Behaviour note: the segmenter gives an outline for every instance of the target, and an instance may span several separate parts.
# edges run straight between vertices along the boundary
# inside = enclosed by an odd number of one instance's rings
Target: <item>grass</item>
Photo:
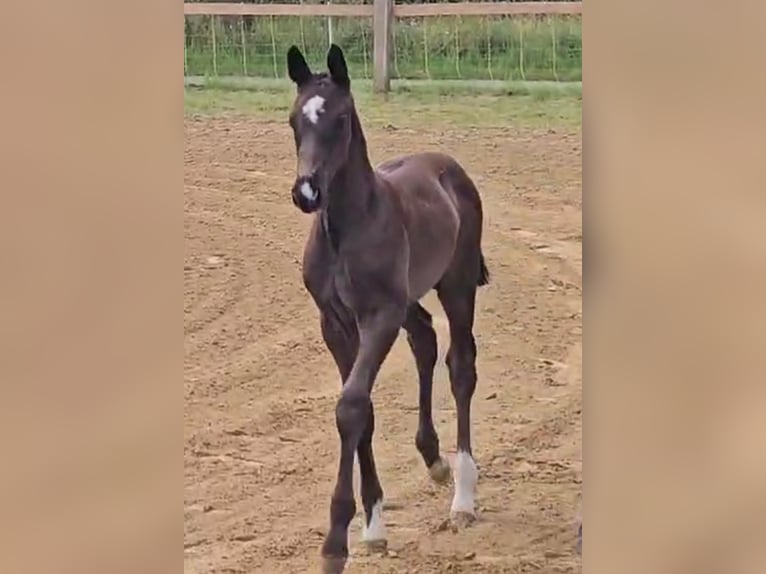
[[[352,84],[356,103],[365,125],[406,127],[424,125],[492,127],[514,125],[528,127],[557,127],[579,128],[581,124],[581,83],[529,82],[437,82],[395,81],[389,94],[385,96],[372,93],[370,81],[358,80]],[[223,113],[253,115],[265,120],[285,122],[294,98],[294,86],[284,80],[225,79],[217,78],[204,81],[197,77],[185,90],[185,113],[193,115],[215,115]]]
[[[582,66],[581,19],[576,17],[559,16],[544,18],[516,17],[447,17],[398,19],[394,31],[394,77],[404,79],[491,79],[507,81],[580,81]],[[290,44],[297,44],[304,52],[311,66],[323,62],[328,44],[328,19],[320,17],[292,17],[256,18],[246,26],[237,19],[216,19],[214,35],[209,17],[192,16],[186,18],[185,43],[185,72],[189,75],[245,75],[277,78],[285,76],[285,54]],[[342,46],[353,77],[370,79],[372,72],[373,39],[371,18],[334,18],[332,26],[333,41]]]

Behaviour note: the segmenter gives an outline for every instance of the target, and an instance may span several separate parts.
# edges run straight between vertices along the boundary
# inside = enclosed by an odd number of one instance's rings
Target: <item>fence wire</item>
[[[582,59],[581,20],[579,16],[557,16],[484,16],[397,18],[394,27],[393,60],[393,77],[397,79],[460,79],[581,81]],[[184,69],[186,76],[239,76],[286,78],[285,54],[290,45],[296,44],[303,50],[309,62],[323,62],[329,43],[334,41],[343,48],[353,78],[371,79],[373,71],[373,18],[276,16],[260,17],[187,16],[185,24],[185,48]]]

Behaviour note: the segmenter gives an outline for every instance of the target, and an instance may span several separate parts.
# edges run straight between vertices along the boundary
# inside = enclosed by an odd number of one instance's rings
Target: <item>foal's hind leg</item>
[[[416,446],[429,470],[430,474],[434,481],[441,483],[448,480],[450,471],[448,463],[440,456],[439,447],[439,440],[432,419],[432,393],[434,369],[438,355],[436,334],[432,326],[432,318],[429,312],[417,303],[409,308],[406,320],[403,326],[407,333],[407,339],[415,359],[419,378],[419,419],[418,428],[415,440]]]
[[[475,519],[475,492],[478,473],[472,454],[470,420],[471,401],[476,387],[476,348],[473,329],[476,287],[458,283],[457,285],[441,285],[438,290],[438,295],[449,321],[451,341],[446,360],[449,370],[452,393],[456,403],[457,413],[457,452],[454,469],[455,492],[451,506],[451,515],[453,522],[460,526],[467,525]]]
[[[374,430],[374,411],[371,406],[367,426],[361,437],[357,450],[357,454],[361,479],[361,496],[365,514],[362,536],[363,542],[372,549],[382,549],[386,547],[386,537],[385,526],[382,519],[382,505],[383,493],[378,476],[373,455],[372,442]],[[343,385],[348,378],[358,351],[358,332],[354,318],[349,312],[341,312],[337,309],[328,309],[321,313],[321,327],[324,340],[336,363]]]

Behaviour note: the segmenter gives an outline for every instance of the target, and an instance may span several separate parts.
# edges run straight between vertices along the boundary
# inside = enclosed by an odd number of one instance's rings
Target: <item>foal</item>
[[[303,282],[318,308],[323,338],[337,365],[343,386],[336,408],[336,422],[341,444],[339,470],[330,508],[331,525],[322,548],[324,572],[342,573],[348,554],[348,526],[356,511],[353,488],[354,455],[358,457],[361,479],[361,496],[365,514],[363,540],[374,547],[385,546],[385,530],[381,514],[383,493],[376,470],[372,446],[374,417],[371,393],[375,378],[402,327],[406,331],[419,376],[419,422],[415,443],[434,481],[446,482],[451,474],[449,464],[440,454],[438,437],[432,419],[432,379],[437,356],[437,340],[430,315],[417,301],[434,288],[449,320],[451,342],[446,360],[457,411],[457,453],[454,472],[455,491],[451,507],[452,520],[465,525],[475,517],[474,495],[478,472],[472,456],[470,433],[470,403],[476,384],[476,348],[473,332],[476,287],[488,283],[488,273],[481,250],[482,208],[478,190],[463,169],[452,157],[436,153],[422,153],[395,159],[373,169],[368,156],[365,138],[354,105],[346,63],[341,49],[332,44],[327,56],[328,73],[313,74],[297,46],[287,51],[288,72],[298,91],[290,117],[297,153],[297,177],[292,190],[293,203],[304,213],[316,213],[304,252]]]

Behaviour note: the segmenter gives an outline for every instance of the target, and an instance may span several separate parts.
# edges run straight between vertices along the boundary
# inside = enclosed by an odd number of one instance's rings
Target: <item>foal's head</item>
[[[327,54],[328,73],[313,74],[299,49],[294,45],[287,51],[288,75],[297,86],[297,94],[289,119],[294,135],[297,154],[297,176],[292,192],[293,201],[304,213],[311,213],[327,206],[329,186],[338,171],[347,162],[352,141],[352,118],[354,108],[346,62],[341,49],[333,43]]]

